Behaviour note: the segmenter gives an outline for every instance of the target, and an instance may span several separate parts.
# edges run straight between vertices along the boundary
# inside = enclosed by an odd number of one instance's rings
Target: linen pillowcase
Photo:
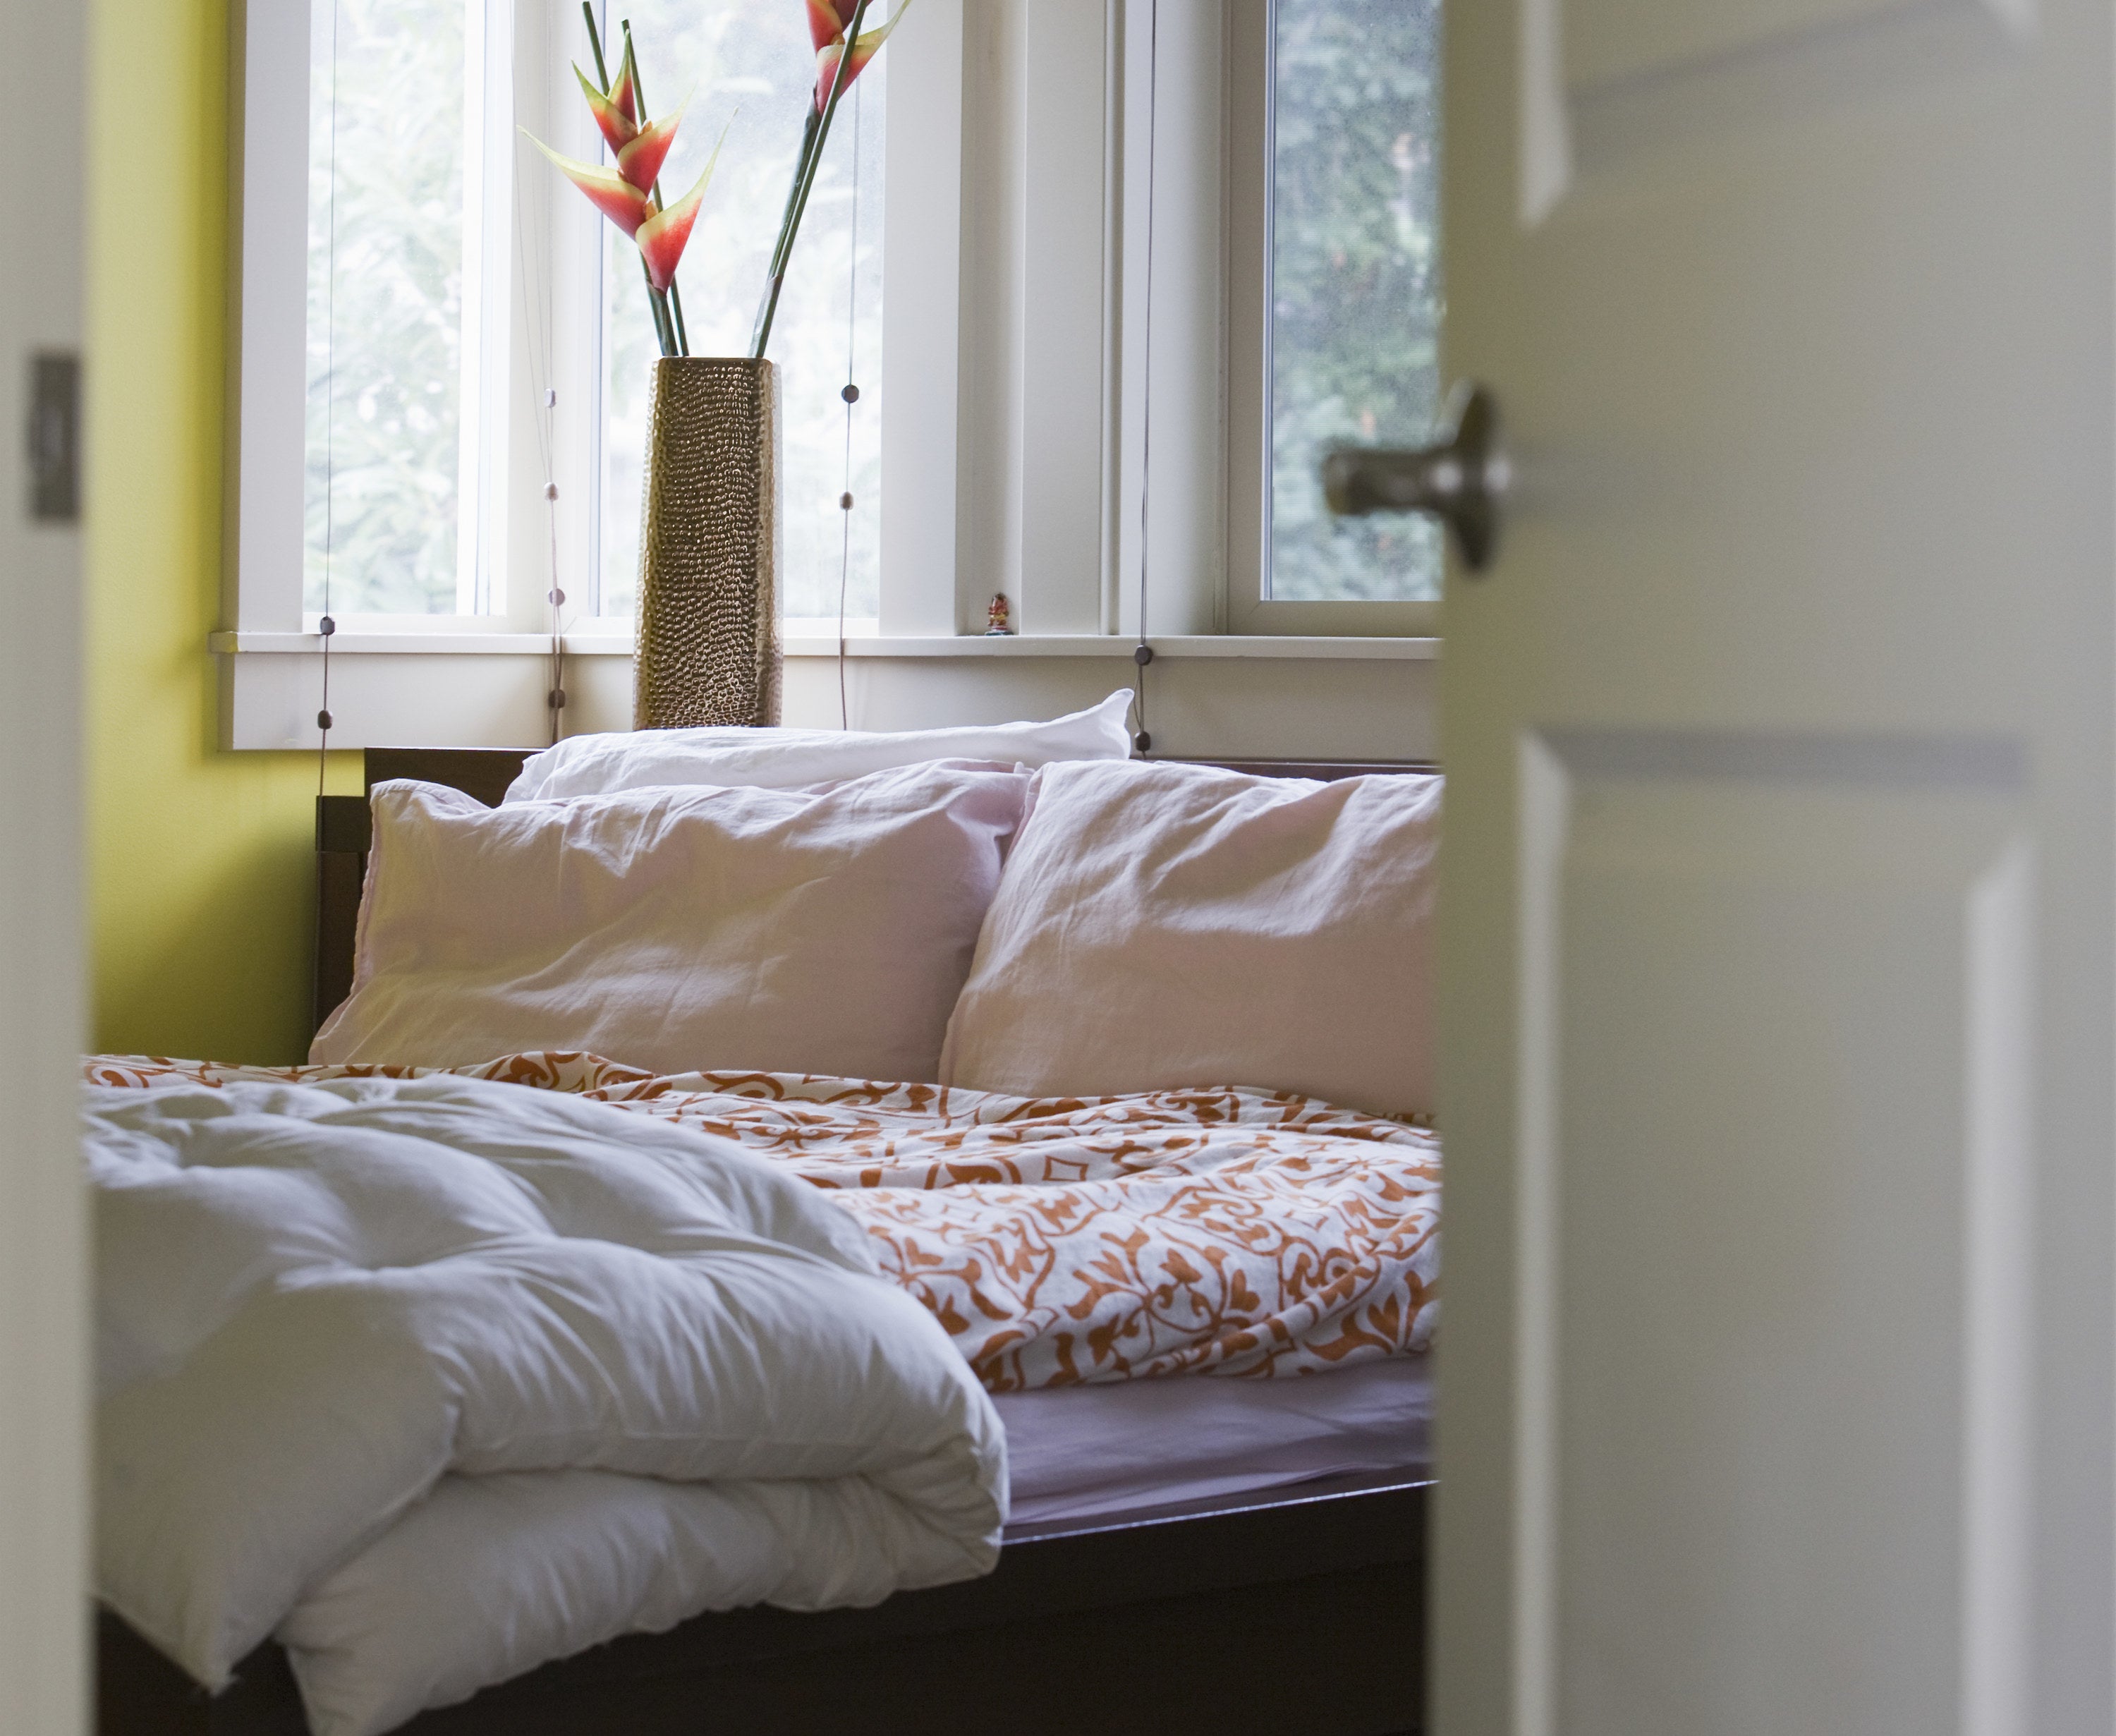
[[[744,785],[787,789],[855,777],[888,767],[948,758],[1037,767],[1065,759],[1128,759],[1131,748],[1126,719],[1132,696],[1127,688],[1086,711],[1046,722],[893,733],[840,732],[777,728],[697,728],[597,734],[571,738],[529,757],[504,799],[504,804],[678,785]]]
[[[891,770],[820,790],[664,789],[490,808],[458,790],[408,781],[378,785],[372,794],[373,838],[358,927],[353,990],[314,1039],[315,1063],[471,1064],[525,1049],[582,1050],[661,1073],[706,1069],[806,1072],[893,1080],[936,1080],[944,1031],[1024,804],[1029,775],[1016,768],[945,762]]]
[[[1085,1096],[1198,1086],[1247,1085],[1296,1092],[1372,1113],[1428,1115],[1433,1110],[1433,914],[1442,781],[1436,776],[1369,776],[1332,782],[1258,777],[1194,766],[1136,763],[1051,765],[1036,774],[1026,819],[982,928],[971,973],[950,1024],[940,1075],[945,1084],[1028,1096]]]

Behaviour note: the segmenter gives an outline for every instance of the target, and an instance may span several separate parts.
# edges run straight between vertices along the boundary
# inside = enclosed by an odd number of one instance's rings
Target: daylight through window
[[[311,8],[304,519],[304,608],[323,610],[328,572],[331,607],[338,613],[426,615],[478,613],[488,587],[480,502],[490,463],[481,395],[486,330],[483,165],[486,159],[485,0],[315,0]]]
[[[849,352],[861,397],[851,421],[853,507],[846,615],[858,621],[879,615],[884,134],[889,54],[870,63],[842,104],[811,198],[774,327],[768,354],[780,368],[784,439],[782,612],[790,619],[836,617],[844,525],[847,417],[842,396]],[[646,91],[656,113],[682,100],[688,80],[700,81],[671,176],[688,185],[729,108],[740,104],[679,276],[692,355],[745,355],[816,69],[803,9],[743,0],[635,0],[629,11]],[[630,615],[636,590],[646,412],[656,347],[636,249],[605,225],[600,523],[600,614]]]
[[[1419,516],[1334,520],[1326,513],[1318,485],[1319,459],[1328,444],[1346,440],[1419,444],[1428,438],[1438,399],[1438,338],[1442,306],[1438,232],[1440,0],[1273,0],[1271,28],[1271,238],[1268,265],[1269,529],[1264,595],[1281,601],[1423,600],[1440,596],[1441,543],[1434,523]]]

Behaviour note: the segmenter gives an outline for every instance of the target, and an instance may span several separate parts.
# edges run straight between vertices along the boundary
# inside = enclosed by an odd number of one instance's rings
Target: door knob
[[[1442,419],[1441,441],[1419,449],[1339,447],[1322,461],[1322,478],[1327,503],[1336,515],[1412,511],[1432,513],[1450,527],[1467,570],[1481,573],[1496,552],[1502,504],[1511,481],[1511,468],[1502,443],[1496,403],[1485,387],[1465,380],[1451,393]]]

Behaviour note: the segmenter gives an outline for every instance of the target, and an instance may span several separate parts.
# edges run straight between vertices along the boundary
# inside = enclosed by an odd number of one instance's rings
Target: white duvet
[[[458,1077],[89,1091],[87,1143],[99,1237],[98,1582],[107,1602],[208,1686],[272,1632],[288,1646],[316,1736],[366,1736],[545,1661],[624,1632],[761,1600],[799,1609],[875,1602],[895,1590],[973,1576],[995,1563],[1007,1490],[1003,1429],[974,1375],[923,1307],[876,1275],[867,1233],[818,1191],[712,1136],[565,1095]]]

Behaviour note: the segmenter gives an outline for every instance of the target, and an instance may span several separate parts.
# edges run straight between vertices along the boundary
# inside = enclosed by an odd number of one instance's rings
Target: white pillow
[[[660,1072],[746,1068],[898,1080],[934,1081],[946,1023],[1024,807],[1029,775],[1014,768],[942,762],[894,769],[817,790],[675,787],[490,808],[458,790],[416,782],[384,782],[372,791],[373,840],[358,928],[353,991],[315,1038],[312,1061],[457,1066],[531,1049],[586,1051]]]
[[[950,1023],[940,1075],[945,1084],[1029,1096],[1088,1096],[1197,1086],[1249,1085],[1300,1093],[1369,1112],[1429,1114],[1433,1108],[1432,923],[1442,783],[1437,776],[1368,776],[1330,783],[1261,777],[1188,765],[1134,762],[1052,765],[1035,774],[1028,813],[985,922],[972,970]]]
[[[940,759],[988,761],[1036,767],[1056,761],[1125,759],[1131,753],[1127,718],[1132,693],[1127,688],[1088,710],[1044,723],[1021,723],[895,733],[840,732],[778,728],[709,727],[590,734],[571,738],[529,757],[503,799],[505,803],[601,794],[654,786],[717,785],[790,789],[850,778],[889,767]]]

